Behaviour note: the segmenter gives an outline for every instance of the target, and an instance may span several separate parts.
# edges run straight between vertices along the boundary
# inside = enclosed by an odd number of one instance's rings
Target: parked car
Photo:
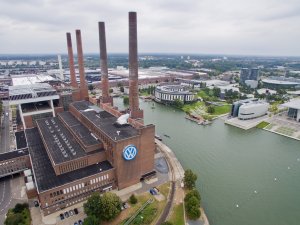
[[[69,213],[70,216],[73,216],[74,215],[74,211],[72,210],[70,210]]]
[[[39,207],[39,205],[38,201],[34,201],[34,205],[35,207]]]
[[[154,187],[153,188],[158,194],[160,192],[158,188]]]
[[[60,219],[63,220],[64,219],[64,215],[62,214],[60,214]]]
[[[65,212],[64,215],[67,219],[69,217],[69,213],[67,212]]]
[[[80,220],[78,221],[79,225],[83,225],[83,224],[82,220]]]
[[[157,195],[157,193],[154,189],[150,189],[149,191],[151,195]]]
[[[123,203],[122,204],[123,208],[126,209],[130,206],[125,202]]]
[[[74,212],[77,216],[78,212],[78,209],[76,208],[74,208]]]
[[[74,222],[74,225],[78,225],[78,223],[76,222]]]

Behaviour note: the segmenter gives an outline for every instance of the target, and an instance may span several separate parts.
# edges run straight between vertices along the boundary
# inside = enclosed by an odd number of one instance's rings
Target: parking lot
[[[34,208],[33,203],[31,208],[30,209],[33,221],[33,225],[56,225],[54,224],[61,225],[79,225],[81,220],[82,223],[83,221],[86,216],[84,213],[83,208],[83,203],[80,203],[73,206],[47,216],[42,216],[42,214],[39,208],[40,207],[35,207]],[[75,208],[79,211],[77,215],[74,210]],[[63,214],[63,216],[60,215]]]

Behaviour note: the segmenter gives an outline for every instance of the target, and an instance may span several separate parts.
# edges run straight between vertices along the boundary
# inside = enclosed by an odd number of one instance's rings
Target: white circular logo
[[[138,152],[136,147],[133,145],[129,145],[125,147],[123,151],[123,156],[125,160],[132,160],[136,157],[137,153]]]

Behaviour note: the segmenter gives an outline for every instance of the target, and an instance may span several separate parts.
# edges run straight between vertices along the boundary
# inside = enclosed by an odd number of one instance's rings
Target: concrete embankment
[[[184,170],[181,164],[172,150],[166,145],[162,142],[158,140],[155,140],[156,143],[158,148],[165,156],[170,167],[170,179],[176,184],[174,188],[175,189],[175,193],[172,197],[176,196],[178,202],[178,197],[179,198],[181,198],[179,201],[183,202],[184,195],[183,195],[179,193],[183,193],[183,190],[181,186],[181,182],[183,181],[184,175]],[[193,224],[202,225],[209,225],[209,222],[203,208],[201,208],[201,216],[198,221],[193,221]],[[166,214],[170,214],[171,208],[169,206],[168,213]],[[189,224],[188,223],[185,217],[185,224]],[[167,218],[169,216],[168,215],[165,217]]]

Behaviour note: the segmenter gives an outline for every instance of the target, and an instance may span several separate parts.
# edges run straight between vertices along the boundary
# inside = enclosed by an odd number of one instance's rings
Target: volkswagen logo
[[[125,147],[123,151],[123,156],[125,160],[130,161],[128,160],[133,160],[136,156],[138,151],[136,147],[133,145],[129,145]]]

